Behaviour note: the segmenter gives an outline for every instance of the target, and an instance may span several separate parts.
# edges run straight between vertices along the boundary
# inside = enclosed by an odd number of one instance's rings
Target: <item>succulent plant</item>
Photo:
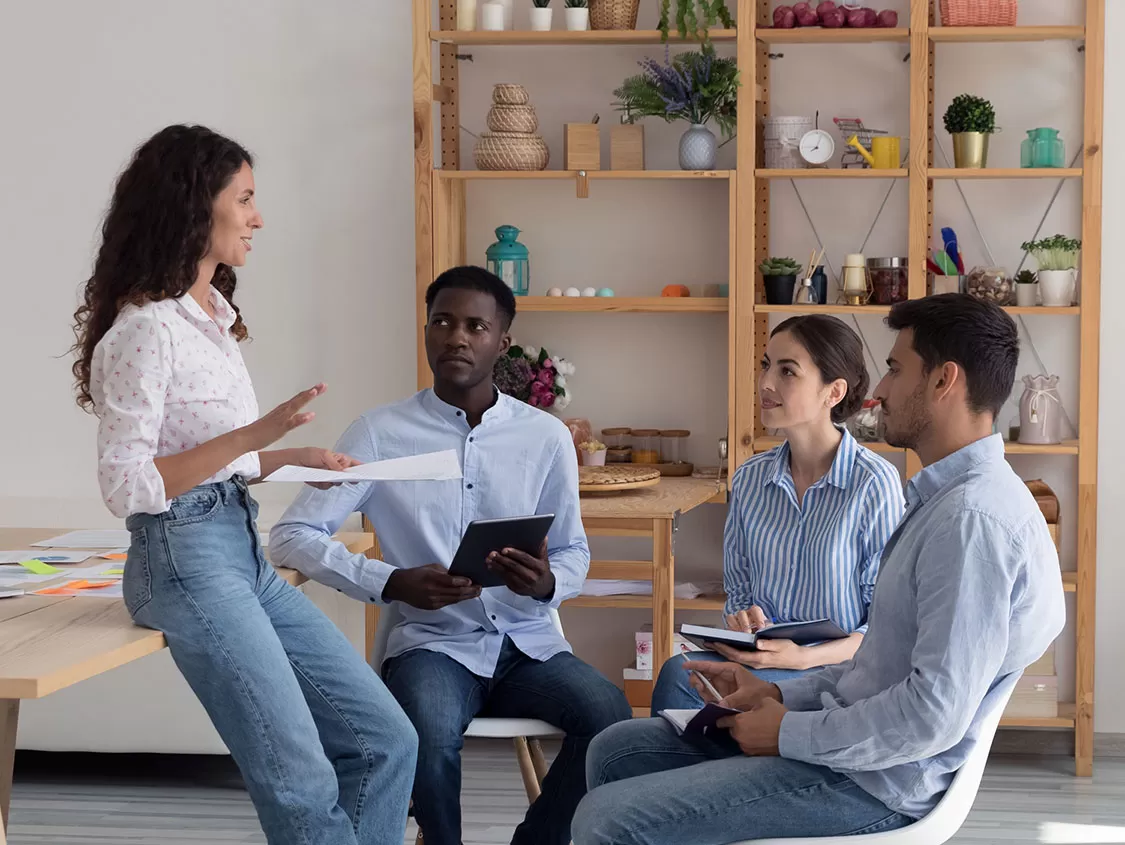
[[[795,275],[799,273],[801,269],[801,265],[791,258],[787,257],[780,258],[776,257],[772,257],[758,265],[759,269],[764,276],[789,275]]]
[[[1014,277],[1014,281],[1019,284],[1032,284],[1037,282],[1037,275],[1032,271],[1026,269],[1021,271]]]
[[[1061,234],[1057,234],[1048,238],[1021,244],[1021,248],[1031,254],[1037,261],[1039,270],[1067,270],[1078,267],[1078,257],[1081,246],[1081,240],[1069,238]]]
[[[539,8],[548,8],[551,0],[533,0],[534,7]]]
[[[992,105],[988,100],[969,94],[961,94],[954,98],[944,115],[943,121],[946,132],[955,133],[976,132],[990,134],[995,132],[995,113]]]
[[[568,8],[588,8],[588,0],[565,0],[565,6]]]

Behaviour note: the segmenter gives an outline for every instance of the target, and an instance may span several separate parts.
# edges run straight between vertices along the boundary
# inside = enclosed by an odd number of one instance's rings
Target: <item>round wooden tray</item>
[[[659,484],[661,477],[658,470],[622,465],[599,466],[579,466],[579,493],[614,493],[651,487]]]

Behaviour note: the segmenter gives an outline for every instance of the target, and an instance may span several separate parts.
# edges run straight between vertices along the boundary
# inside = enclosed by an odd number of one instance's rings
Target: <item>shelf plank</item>
[[[586,171],[587,178],[592,181],[629,180],[725,180],[732,178],[733,171],[726,170],[704,171],[663,170],[627,171],[621,170]],[[434,169],[434,178],[452,180],[577,180],[578,171],[562,170],[520,171],[498,171]]]
[[[930,39],[934,42],[990,43],[995,42],[1028,42],[1054,40],[1083,40],[1085,36],[1085,27],[1079,26],[1020,26],[998,27],[960,27],[938,26],[929,28]]]
[[[1064,592],[1077,592],[1077,572],[1072,571],[1062,573],[1063,586]]]
[[[756,29],[757,39],[765,43],[774,44],[826,44],[908,42],[910,33],[908,28],[838,28],[804,27],[788,29],[766,28],[760,27]]]
[[[598,313],[727,313],[729,302],[728,298],[684,297],[564,297],[522,296],[517,298],[517,311],[522,312]]]
[[[1075,724],[1075,707],[1073,703],[1059,702],[1058,707],[1058,717],[1002,717],[1000,727],[1045,728],[1073,728]]]
[[[495,31],[475,30],[471,31],[431,30],[430,37],[432,42],[469,46],[548,46],[645,45],[662,43],[660,30],[598,30],[578,31],[556,30],[541,32],[526,30]],[[710,39],[717,42],[734,41],[737,34],[735,29],[711,29],[709,33]],[[693,43],[695,38],[681,38],[673,27],[669,37],[669,43]]]
[[[783,305],[755,304],[752,309],[757,313],[798,314],[815,314],[881,316],[886,316],[890,311],[890,306],[859,306],[837,305]]]
[[[1039,179],[1082,178],[1082,168],[930,168],[926,171],[928,178],[938,180],[954,179],[961,180]]]
[[[1030,307],[1010,306],[1003,309],[1011,315],[1036,316],[1075,316],[1079,315],[1081,310],[1079,306],[1059,307],[1034,306]]]
[[[766,179],[892,179],[906,178],[908,174],[908,169],[836,168],[774,169],[759,168],[755,170],[755,178]]]
[[[1054,445],[1033,445],[1009,442],[1005,444],[1005,453],[1012,455],[1077,455],[1079,451],[1079,445],[1077,440],[1070,440]]]

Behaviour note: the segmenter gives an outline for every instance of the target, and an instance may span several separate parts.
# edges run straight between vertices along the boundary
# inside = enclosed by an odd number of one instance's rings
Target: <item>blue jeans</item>
[[[476,715],[540,719],[563,730],[566,736],[559,753],[544,779],[541,797],[533,803],[512,837],[513,845],[568,845],[571,841],[571,819],[586,789],[586,756],[589,743],[602,730],[632,715],[622,692],[595,669],[566,651],[541,662],[527,657],[506,637],[492,678],[479,677],[448,656],[419,647],[386,661],[383,672],[388,686],[413,723],[419,736],[418,765],[414,788],[414,812],[427,845],[458,845],[461,841],[461,758],[464,731]]]
[[[731,742],[690,741],[680,737],[664,719],[650,719],[612,726],[592,742],[586,763],[590,793],[581,801],[572,826],[574,845],[715,845],[750,839],[842,836],[903,828],[914,820],[891,810],[844,775],[823,767],[777,757],[747,757]]]
[[[131,539],[123,585],[126,606],[137,624],[164,632],[175,663],[200,700],[239,767],[270,845],[402,845],[418,742],[412,726],[380,680],[334,624],[299,591],[281,579],[263,557],[255,523],[257,507],[240,477],[229,481],[197,487],[172,501],[170,510],[160,515],[136,514],[127,519]]]
[[[666,661],[662,666],[653,689],[651,704],[651,715],[656,718],[661,710],[674,709],[695,709],[704,706],[703,700],[690,683],[690,673],[683,669],[683,664],[686,660],[701,661],[724,662],[726,659],[714,652],[704,651],[692,653],[686,656],[677,655]],[[757,677],[769,683],[795,678],[812,670],[770,669],[749,669]]]

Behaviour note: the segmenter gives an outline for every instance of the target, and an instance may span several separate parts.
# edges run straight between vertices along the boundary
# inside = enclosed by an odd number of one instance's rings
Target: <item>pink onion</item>
[[[777,7],[773,13],[773,22],[775,28],[793,28],[796,24],[796,17],[792,7],[784,5]]]
[[[833,11],[837,8],[836,3],[832,0],[824,0],[815,8],[818,15],[822,20],[826,13]]]
[[[799,10],[794,6],[794,12],[798,26],[807,27],[814,27],[818,25],[819,21],[817,13],[810,8],[807,4],[802,4],[806,6],[803,10]]]
[[[863,28],[867,26],[867,17],[865,11],[862,9],[851,9],[847,11],[846,18],[846,26],[853,28]]]
[[[878,26],[886,28],[893,28],[897,27],[898,21],[898,13],[893,10],[884,10],[878,14]]]
[[[822,26],[826,28],[839,28],[844,26],[845,20],[845,13],[843,9],[837,8],[827,12],[820,16]]]

